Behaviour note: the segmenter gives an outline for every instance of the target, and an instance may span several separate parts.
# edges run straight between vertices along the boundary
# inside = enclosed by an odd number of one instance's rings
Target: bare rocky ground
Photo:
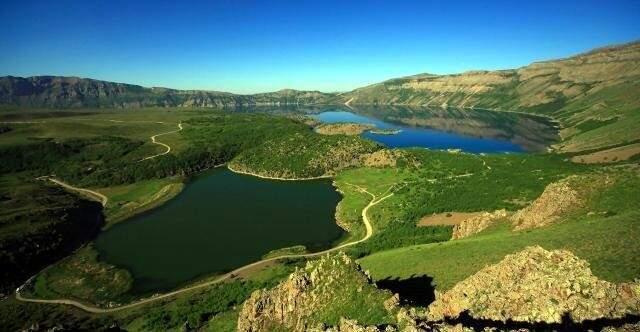
[[[626,325],[623,320],[640,315],[640,281],[616,284],[599,279],[593,275],[587,262],[564,250],[548,251],[536,245],[506,257],[499,263],[486,267],[443,294],[436,293],[436,300],[425,309],[400,307],[398,296],[377,288],[355,262],[343,253],[325,256],[290,275],[288,279],[272,289],[256,291],[243,305],[238,320],[238,331],[263,331],[276,330],[344,332],[441,331],[515,331],[592,329],[590,323],[607,331],[638,331],[637,321]],[[381,325],[364,325],[346,314],[333,326],[319,320],[326,311],[344,310],[353,313],[345,304],[349,296],[350,288],[372,302],[362,302],[360,310],[372,310],[368,307],[377,300],[393,319],[393,323]]]
[[[516,230],[521,230],[545,226],[551,224],[563,214],[584,205],[584,197],[575,188],[572,184],[578,180],[577,177],[571,177],[561,181],[549,184],[545,189],[541,196],[534,201],[531,205],[515,213],[512,218]]]
[[[365,124],[349,123],[336,123],[332,124],[322,124],[316,127],[315,126],[315,131],[320,134],[327,135],[357,135],[361,134],[366,131],[374,128],[374,126]]]
[[[640,310],[640,282],[616,284],[601,280],[593,275],[587,262],[564,250],[548,251],[538,246],[533,246],[515,254],[506,256],[502,261],[492,266],[486,267],[458,284],[452,289],[441,295],[436,293],[436,300],[429,307],[428,320],[442,320],[446,318],[458,318],[464,312],[468,312],[473,318],[501,321],[561,323],[565,314],[576,322],[606,318],[621,318],[628,314],[638,314]]]
[[[240,312],[237,327],[238,332],[266,331],[284,329],[297,331],[318,330],[325,330],[324,322],[318,320],[318,316],[330,316],[333,311],[338,310],[351,311],[359,304],[366,303],[371,305],[370,310],[377,310],[378,314],[389,315],[396,308],[392,306],[387,309],[384,305],[384,300],[393,297],[390,292],[377,289],[368,276],[360,270],[359,265],[343,253],[323,256],[317,260],[308,262],[305,268],[297,270],[284,281],[271,290],[257,290],[245,301]],[[366,299],[358,304],[359,300]]]
[[[452,239],[460,239],[480,232],[492,225],[496,222],[507,217],[508,213],[505,209],[501,209],[493,212],[483,212],[477,215],[463,221],[454,227],[453,230]]]

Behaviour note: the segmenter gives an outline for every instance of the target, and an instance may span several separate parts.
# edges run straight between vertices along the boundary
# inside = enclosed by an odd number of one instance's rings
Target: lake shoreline
[[[142,294],[159,290],[169,290],[195,279],[217,274],[249,262],[248,258],[258,258],[272,250],[298,245],[305,245],[312,251],[327,249],[343,236],[344,230],[335,223],[335,208],[342,197],[329,182],[302,181],[298,184],[246,176],[225,168],[219,168],[210,170],[188,182],[181,194],[156,209],[144,213],[104,232],[95,240],[95,247],[99,253],[102,261],[118,267],[123,267],[132,273],[136,281],[132,292]],[[134,248],[137,254],[133,257],[127,254]],[[215,257],[214,262],[203,257]],[[266,236],[270,241],[258,240]],[[199,256],[202,263],[195,263]],[[181,248],[177,252],[170,248]],[[216,239],[212,245],[211,238]]]
[[[227,169],[234,173],[239,174],[251,176],[263,179],[281,181],[307,181],[333,178],[335,176],[328,175],[324,175],[315,177],[299,178],[289,178],[275,177],[267,176],[251,172],[243,171],[233,168],[232,164],[227,164]]]

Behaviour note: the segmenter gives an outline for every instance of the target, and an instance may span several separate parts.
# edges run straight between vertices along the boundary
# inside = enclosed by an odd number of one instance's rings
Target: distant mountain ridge
[[[441,108],[478,109],[531,113],[552,117],[560,123],[562,142],[555,147],[562,151],[581,151],[640,141],[640,41],[622,45],[600,48],[568,58],[538,62],[517,69],[493,71],[472,71],[451,75],[422,74],[389,80],[354,90],[342,95],[352,105],[411,105]]]
[[[22,77],[0,77],[0,105],[39,108],[78,108],[83,107],[118,108],[157,107],[228,107],[341,104],[354,105],[405,105],[441,108],[482,109],[531,113],[552,117],[560,123],[562,143],[555,146],[559,151],[585,151],[640,141],[640,41],[626,44],[599,48],[567,58],[537,62],[517,69],[490,71],[473,71],[449,75],[419,74],[385,81],[340,94],[311,91],[286,90],[248,95],[240,95],[223,92],[161,88],[147,88],[142,86],[73,77],[46,76]]]
[[[74,77],[48,76],[18,77],[6,76],[0,78],[0,104],[10,105],[22,107],[53,108],[105,107],[124,108],[149,107],[231,107],[261,105],[279,105],[320,104],[334,101],[336,95],[317,91],[282,90],[275,92],[246,95],[240,95],[224,92],[196,90],[180,90],[154,87],[150,88],[129,84]]]
[[[476,70],[451,75],[420,74],[392,79],[357,89],[343,95],[351,100],[350,104],[393,104],[465,108],[484,108],[498,110],[522,111],[537,113],[556,109],[565,105],[575,99],[594,94],[605,88],[617,85],[637,82],[640,75],[640,41],[628,44],[600,48],[567,58],[537,62],[520,68],[494,71]]]

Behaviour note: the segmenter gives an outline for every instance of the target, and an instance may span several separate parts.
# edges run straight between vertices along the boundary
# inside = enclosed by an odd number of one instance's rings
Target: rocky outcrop
[[[573,321],[578,322],[603,318],[619,318],[629,314],[640,314],[640,282],[616,284],[601,280],[593,275],[587,262],[564,250],[548,251],[538,246],[534,246],[517,253],[507,256],[499,263],[486,267],[458,284],[444,294],[436,294],[436,300],[429,306],[428,319],[432,321],[458,317],[464,312],[468,312],[473,318],[501,321],[560,323],[564,314],[568,314]]]
[[[580,193],[577,184],[580,178],[573,176],[562,180],[549,184],[541,195],[530,205],[516,212],[512,217],[515,230],[522,230],[546,226],[559,219],[562,215],[583,205],[585,193]]]
[[[387,312],[382,303],[392,296],[389,292],[377,289],[356,263],[343,253],[323,256],[319,260],[308,262],[305,268],[296,270],[283,282],[271,290],[257,290],[245,302],[240,311],[237,327],[240,332],[266,331],[281,328],[298,331],[306,331],[312,329],[324,329],[326,321],[323,317],[331,316],[334,312],[346,312],[355,306],[362,305],[367,307],[366,311],[372,311]],[[349,326],[355,327],[355,323],[349,320],[340,323],[338,331],[348,331]]]
[[[361,124],[353,123],[334,123],[330,124],[322,124],[316,127],[315,130],[317,133],[325,135],[359,135],[368,130],[369,130],[375,127],[372,125]]]
[[[484,212],[479,215],[470,218],[463,221],[459,224],[454,226],[453,230],[452,239],[460,239],[480,232],[492,225],[499,220],[507,217],[507,212],[504,208],[493,212]]]

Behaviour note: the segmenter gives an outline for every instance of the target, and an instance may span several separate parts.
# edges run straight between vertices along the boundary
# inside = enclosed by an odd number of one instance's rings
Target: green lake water
[[[301,244],[314,251],[327,248],[345,233],[336,225],[334,217],[335,209],[340,197],[329,180],[305,181],[273,181],[232,173],[224,167],[203,173],[192,180],[178,196],[162,206],[111,228],[98,237],[95,244],[102,260],[129,270],[134,278],[134,292],[142,293],[171,289],[203,275],[227,271],[255,261],[271,250]]]

